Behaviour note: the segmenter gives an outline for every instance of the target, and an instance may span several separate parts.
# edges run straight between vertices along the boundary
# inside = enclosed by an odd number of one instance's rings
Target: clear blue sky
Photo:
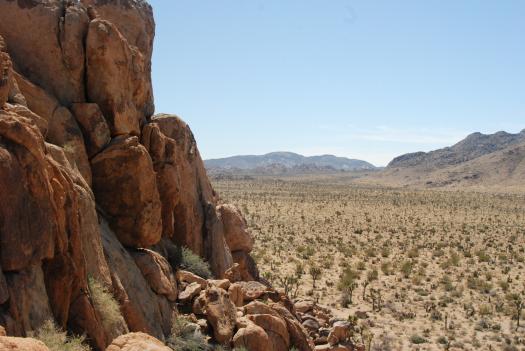
[[[153,65],[153,78],[157,112],[176,113],[188,122],[196,137],[203,158],[213,158],[241,154],[260,154],[272,151],[292,151],[308,155],[328,153],[367,160],[377,165],[384,165],[395,156],[407,152],[434,149],[455,143],[471,132],[491,133],[500,130],[518,132],[525,127],[525,1],[489,0],[485,1],[439,0],[361,0],[152,0],[157,27]]]

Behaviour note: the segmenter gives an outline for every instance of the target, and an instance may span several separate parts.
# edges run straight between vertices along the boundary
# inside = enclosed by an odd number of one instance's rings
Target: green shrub
[[[173,320],[172,331],[166,342],[167,346],[178,351],[207,351],[212,349],[208,344],[205,338],[201,333],[199,329],[196,329],[184,316],[176,316]]]
[[[182,260],[180,266],[184,269],[206,279],[211,278],[212,275],[210,269],[209,264],[206,262],[199,256],[193,253],[190,249],[186,248],[182,248]]]
[[[50,351],[91,351],[90,347],[84,344],[85,338],[77,336],[68,336],[67,333],[62,331],[56,327],[53,321],[48,320],[31,336],[43,342],[48,347]]]
[[[111,330],[123,319],[120,310],[120,306],[113,296],[102,284],[92,277],[88,277],[88,285],[90,293],[95,309],[99,312],[102,319],[102,323],[105,330]]]
[[[410,341],[414,344],[421,344],[429,342],[425,338],[418,335],[413,335],[410,337]]]

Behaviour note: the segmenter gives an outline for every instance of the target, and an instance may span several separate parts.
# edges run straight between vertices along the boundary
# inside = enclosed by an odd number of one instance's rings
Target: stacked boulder
[[[231,205],[220,204],[208,179],[191,130],[178,116],[155,114],[150,73],[154,31],[152,8],[145,0],[0,0],[0,199],[4,205],[0,207],[0,325],[13,337],[25,337],[51,319],[61,328],[79,335],[85,334],[94,349],[103,350],[117,337],[128,332],[147,333],[162,341],[170,334],[173,318],[188,286],[178,285],[170,255],[174,246],[185,246],[208,261],[216,279],[258,280],[257,268],[250,254],[253,242],[240,212]],[[216,338],[229,341],[239,329],[236,309],[245,303],[242,282],[218,285],[198,283],[201,290],[186,299],[205,299],[204,308],[212,323],[222,326]],[[98,281],[118,301],[122,318],[109,326],[104,321],[104,313],[94,301],[90,280]],[[247,327],[263,324],[259,316],[245,321]],[[223,303],[234,297],[234,309]],[[223,320],[222,314],[232,312],[230,321]],[[290,336],[282,341],[285,346],[292,341]]]
[[[356,341],[357,332],[358,328],[355,323],[348,320],[334,318],[328,308],[319,305],[314,301],[310,299],[299,299],[294,302],[294,307],[297,312],[297,316],[302,325],[312,339],[315,345],[315,350],[324,351],[366,351],[363,343],[362,336],[359,336]]]
[[[198,325],[202,327],[202,333],[211,335],[213,341],[219,344],[242,348],[252,351],[288,351],[292,346],[301,351],[314,350],[313,340],[308,336],[307,330],[300,323],[292,303],[286,296],[259,282],[253,281],[231,281],[227,279],[217,280],[205,280],[189,272],[179,271],[177,275],[178,283],[181,289],[178,299],[181,311],[192,315]]]

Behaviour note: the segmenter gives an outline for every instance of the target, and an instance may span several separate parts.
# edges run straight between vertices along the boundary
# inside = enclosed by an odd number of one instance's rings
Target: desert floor
[[[258,178],[239,180],[215,180],[214,186],[223,199],[234,203],[243,211],[251,231],[256,238],[256,246],[253,254],[264,277],[293,296],[317,299],[319,304],[330,307],[337,316],[354,318],[373,333],[372,350],[525,350],[525,322],[516,330],[519,303],[524,302],[525,242],[525,195],[497,194],[455,191],[415,190],[359,186],[343,179],[297,177],[280,179]],[[347,274],[345,294],[341,289],[341,276],[345,270]],[[320,273],[314,289],[311,272]],[[352,289],[352,303],[343,305],[343,295],[347,301]]]

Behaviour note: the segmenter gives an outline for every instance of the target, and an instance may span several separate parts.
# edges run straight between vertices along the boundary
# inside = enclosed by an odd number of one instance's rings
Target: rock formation
[[[170,334],[179,304],[203,316],[213,342],[251,348],[266,342],[275,350],[286,350],[294,344],[300,350],[310,350],[314,345],[284,297],[260,283],[256,264],[250,256],[253,242],[241,213],[231,205],[220,203],[208,179],[191,130],[178,116],[163,114],[155,115],[150,71],[154,32],[152,7],[144,0],[0,0],[0,200],[0,324],[10,337],[0,336],[0,344],[16,349],[45,350],[45,346],[35,340],[18,338],[29,336],[45,322],[51,320],[61,329],[84,336],[95,350],[167,350],[163,343]],[[188,272],[177,271],[173,253],[184,246],[206,259],[216,280],[207,281]],[[109,323],[106,310],[97,303],[92,281],[96,282],[117,301],[122,316]],[[253,300],[273,298],[271,307],[242,310],[243,306]]]

